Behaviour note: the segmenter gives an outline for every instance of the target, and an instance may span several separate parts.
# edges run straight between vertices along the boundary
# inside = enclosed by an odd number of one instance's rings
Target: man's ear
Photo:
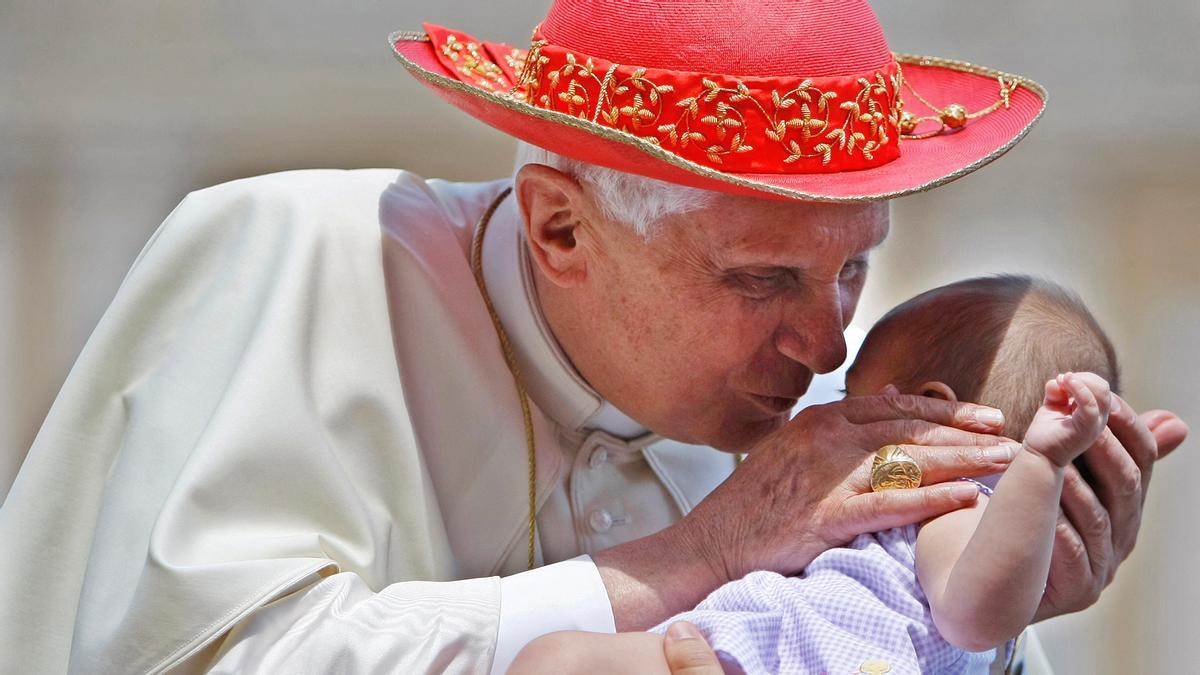
[[[587,267],[586,252],[580,244],[579,237],[583,232],[585,206],[588,202],[580,185],[574,178],[549,166],[528,163],[520,169],[515,180],[515,193],[524,220],[525,232],[533,259],[543,274],[553,283],[561,287],[575,286],[586,278]]]
[[[923,384],[918,388],[918,395],[957,402],[958,398],[953,389],[942,381],[931,381]]]

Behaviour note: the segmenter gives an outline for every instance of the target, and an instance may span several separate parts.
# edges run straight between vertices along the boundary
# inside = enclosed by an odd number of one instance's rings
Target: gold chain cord
[[[508,368],[512,376],[522,411],[528,458],[528,469],[529,529],[527,569],[533,569],[535,560],[536,516],[536,459],[535,440],[530,407],[528,396],[524,386],[515,354],[488,292],[486,283],[482,271],[482,250],[485,231],[495,211],[512,190],[511,186],[501,192],[485,211],[476,227],[473,239],[471,253],[471,265],[475,280],[495,329]]]
[[[990,105],[974,112],[969,112],[961,105],[952,103],[942,106],[935,105],[922,96],[908,81],[900,69],[900,78],[903,87],[913,94],[915,98],[937,114],[917,116],[907,112],[901,112],[900,129],[902,137],[909,140],[918,140],[937,136],[948,130],[953,132],[965,125],[968,121],[980,118],[1002,108],[1009,109],[1011,101],[1011,95],[1025,82],[1023,78],[1011,75],[1007,81],[1002,73],[995,76],[999,87],[998,99]],[[938,122],[940,126],[937,130],[921,133],[915,133],[916,126],[925,121]]]

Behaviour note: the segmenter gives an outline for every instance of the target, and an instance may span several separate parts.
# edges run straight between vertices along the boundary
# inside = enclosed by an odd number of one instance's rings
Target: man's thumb
[[[664,653],[670,672],[674,675],[722,675],[723,671],[714,652],[697,628],[689,622],[681,621],[673,624],[669,627],[664,639]]]

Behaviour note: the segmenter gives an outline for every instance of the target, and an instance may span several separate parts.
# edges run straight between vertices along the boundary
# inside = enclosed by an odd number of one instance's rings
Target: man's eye
[[[753,293],[762,294],[770,293],[783,285],[785,275],[777,273],[770,274],[742,273],[737,275],[738,283]]]
[[[868,265],[867,260],[853,260],[847,262],[840,271],[839,276],[839,280],[844,281],[850,280],[860,276],[866,272]]]

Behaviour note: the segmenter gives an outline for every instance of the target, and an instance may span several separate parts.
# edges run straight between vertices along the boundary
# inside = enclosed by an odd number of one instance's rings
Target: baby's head
[[[920,294],[888,312],[870,331],[845,379],[848,396],[877,394],[886,384],[894,384],[903,393],[974,402],[998,408],[1005,413],[1004,435],[1020,440],[1042,400],[1045,382],[1063,371],[1093,372],[1107,380],[1115,393],[1118,389],[1118,365],[1112,344],[1079,298],[1051,281],[1008,275],[964,280]]]

